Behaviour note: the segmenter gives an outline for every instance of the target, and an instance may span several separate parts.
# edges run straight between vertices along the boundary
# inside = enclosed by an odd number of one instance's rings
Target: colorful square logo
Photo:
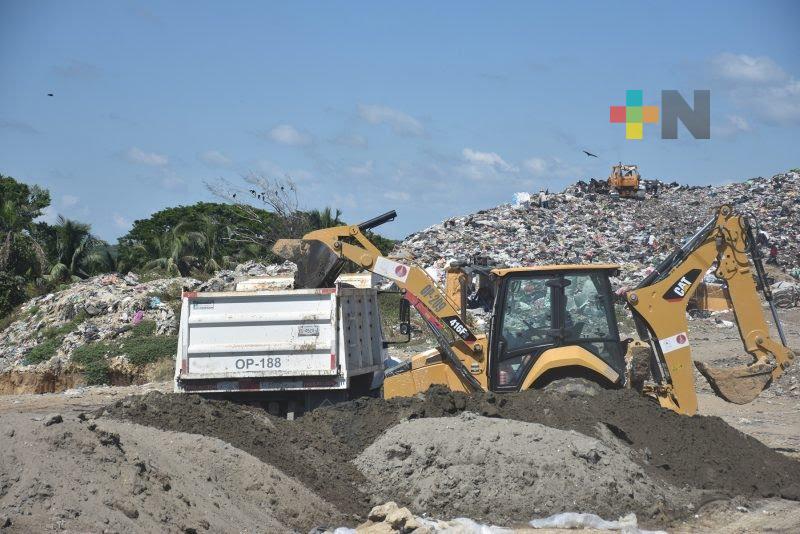
[[[648,123],[657,123],[659,110],[658,106],[647,106],[643,105],[643,90],[626,90],[626,106],[610,106],[610,123],[625,123],[626,127],[626,139],[643,139],[643,124]]]

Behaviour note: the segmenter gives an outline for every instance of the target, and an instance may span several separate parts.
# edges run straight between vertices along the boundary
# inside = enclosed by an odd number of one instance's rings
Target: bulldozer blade
[[[768,385],[772,377],[772,372],[776,366],[765,363],[755,363],[750,365],[730,368],[715,368],[696,361],[695,365],[698,370],[706,379],[716,394],[727,401],[737,404],[745,404],[754,400]]]
[[[272,249],[275,254],[296,264],[295,283],[295,288],[309,288],[332,287],[342,268],[344,263],[336,254],[320,241],[296,239],[278,239]]]

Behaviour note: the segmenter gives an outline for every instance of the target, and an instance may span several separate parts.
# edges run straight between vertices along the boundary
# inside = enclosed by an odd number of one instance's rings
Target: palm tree
[[[200,266],[206,244],[206,236],[201,232],[194,230],[186,223],[179,223],[171,231],[160,236],[154,236],[146,241],[135,245],[132,252],[143,259],[138,262],[145,270],[161,270],[172,276],[186,276],[192,268]]]
[[[24,218],[20,216],[20,211],[15,203],[11,200],[7,200],[0,205],[0,271],[8,271],[18,275],[37,277],[47,268],[47,259],[46,254],[39,243],[32,236]]]
[[[55,226],[56,242],[56,260],[50,272],[49,278],[53,280],[62,281],[84,279],[90,276],[87,270],[89,261],[101,242],[92,235],[90,225],[71,220],[59,215]]]
[[[338,226],[343,224],[340,218],[341,216],[341,211],[337,208],[334,213],[331,207],[326,207],[322,210],[314,209],[308,212],[309,223],[313,229],[317,229],[328,228]]]

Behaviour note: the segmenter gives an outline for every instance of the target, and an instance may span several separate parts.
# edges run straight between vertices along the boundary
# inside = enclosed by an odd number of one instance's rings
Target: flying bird
[[[47,93],[48,98],[49,97],[53,97],[55,95],[52,93]]]
[[[588,156],[590,157],[594,157],[597,158],[598,156],[585,150],[581,150]]]

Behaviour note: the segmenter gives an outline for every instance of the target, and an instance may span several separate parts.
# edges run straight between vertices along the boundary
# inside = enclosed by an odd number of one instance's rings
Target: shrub
[[[55,355],[63,340],[63,336],[59,337],[47,338],[34,347],[26,354],[24,362],[25,365],[31,365],[41,363],[49,360]]]
[[[175,336],[155,335],[155,321],[143,321],[132,328],[129,337],[120,341],[119,352],[126,354],[130,363],[140,366],[155,362],[161,359],[174,356],[177,348],[177,340]]]
[[[72,361],[82,367],[87,384],[92,385],[108,384],[110,380],[109,369],[109,365],[107,361],[107,355],[115,348],[109,344],[102,342],[97,342],[84,345],[78,348],[73,352]]]
[[[26,299],[25,286],[25,280],[20,276],[16,276],[10,273],[4,271],[0,271],[0,318],[4,317],[12,312],[15,307],[20,304]]]
[[[46,329],[42,332],[43,341],[31,349],[26,355],[24,362],[25,366],[44,362],[55,356],[66,335],[71,332],[86,319],[87,315],[83,311],[78,314],[70,321],[59,327],[53,327]]]

